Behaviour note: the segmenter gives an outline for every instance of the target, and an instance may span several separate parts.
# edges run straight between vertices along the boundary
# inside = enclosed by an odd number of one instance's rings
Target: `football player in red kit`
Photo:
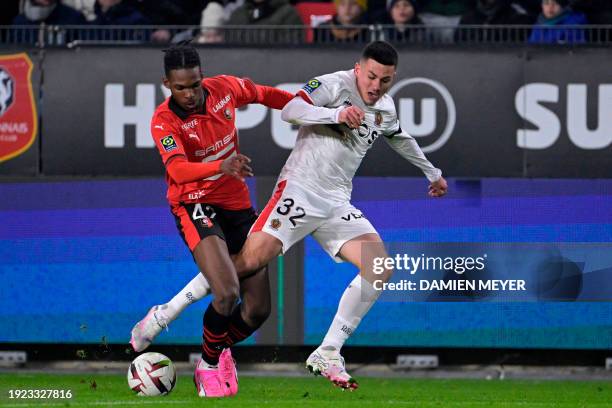
[[[256,84],[248,79],[224,75],[203,79],[199,56],[194,47],[182,45],[166,49],[164,58],[165,76],[162,83],[171,91],[171,96],[158,107],[151,122],[151,133],[166,169],[167,197],[178,228],[211,290],[214,298],[204,314],[202,359],[197,363],[194,379],[199,396],[220,397],[234,395],[238,389],[235,366],[228,347],[251,335],[268,317],[270,310],[270,301],[268,275],[265,268],[239,282],[230,255],[240,251],[257,216],[251,204],[244,178],[252,175],[249,158],[240,154],[235,118],[236,109],[247,104],[257,103],[280,110],[294,95],[281,90]],[[164,315],[157,305],[133,328],[131,344],[139,352],[151,343],[146,328],[151,326],[154,318],[158,328],[164,324],[157,314]]]

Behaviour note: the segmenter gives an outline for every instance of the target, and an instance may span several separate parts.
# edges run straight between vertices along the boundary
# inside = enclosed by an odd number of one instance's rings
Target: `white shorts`
[[[340,203],[326,199],[300,186],[295,182],[287,180],[281,180],[277,185],[271,198],[248,233],[263,231],[275,237],[281,241],[283,254],[287,251],[297,242],[311,234],[328,254],[337,262],[344,262],[337,255],[344,243],[363,234],[378,233],[371,224],[360,211],[349,202]]]

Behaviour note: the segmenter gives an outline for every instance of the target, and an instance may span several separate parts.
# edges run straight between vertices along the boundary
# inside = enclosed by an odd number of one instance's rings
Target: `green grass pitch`
[[[125,375],[80,374],[52,374],[0,373],[0,407],[41,407],[45,406],[66,407],[261,407],[373,407],[570,407],[612,407],[612,382],[598,381],[579,381],[469,380],[402,379],[361,378],[359,390],[353,392],[343,391],[334,387],[323,378],[240,377],[240,393],[234,398],[202,400],[195,395],[195,389],[189,376],[180,376],[176,387],[170,395],[163,397],[138,397],[128,388]],[[9,389],[48,389],[71,390],[73,398],[69,400],[44,400],[8,399]]]

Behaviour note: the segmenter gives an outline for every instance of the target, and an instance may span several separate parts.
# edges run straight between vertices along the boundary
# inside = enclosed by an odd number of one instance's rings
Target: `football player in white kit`
[[[393,100],[387,93],[395,77],[398,56],[396,50],[387,42],[377,41],[366,46],[360,60],[353,69],[319,76],[309,81],[283,109],[282,116],[284,120],[300,126],[295,146],[281,172],[273,195],[251,229],[249,236],[240,253],[234,260],[238,276],[248,276],[310,233],[336,262],[350,262],[359,269],[359,273],[348,286],[341,297],[337,312],[322,343],[308,358],[306,364],[310,371],[317,375],[323,375],[341,388],[356,389],[358,383],[347,373],[340,349],[381,293],[372,286],[374,280],[388,280],[393,270],[387,270],[381,275],[374,274],[371,267],[373,257],[388,257],[382,240],[367,218],[351,204],[352,179],[364,156],[376,140],[381,137],[404,158],[421,169],[429,181],[429,196],[440,197],[447,193],[447,184],[440,171],[429,162],[414,139],[401,129]],[[160,318],[150,319],[147,327],[140,327],[139,337],[146,340],[145,348],[168,322],[174,320],[188,304],[206,295],[208,291],[203,274],[198,274],[160,313]]]

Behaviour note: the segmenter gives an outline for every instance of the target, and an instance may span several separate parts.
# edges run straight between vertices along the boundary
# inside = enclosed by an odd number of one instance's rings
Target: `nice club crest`
[[[32,75],[33,65],[29,57],[26,53],[7,55],[0,55],[0,162],[6,161],[23,153],[31,146],[35,139],[37,132],[37,116],[32,84]]]

